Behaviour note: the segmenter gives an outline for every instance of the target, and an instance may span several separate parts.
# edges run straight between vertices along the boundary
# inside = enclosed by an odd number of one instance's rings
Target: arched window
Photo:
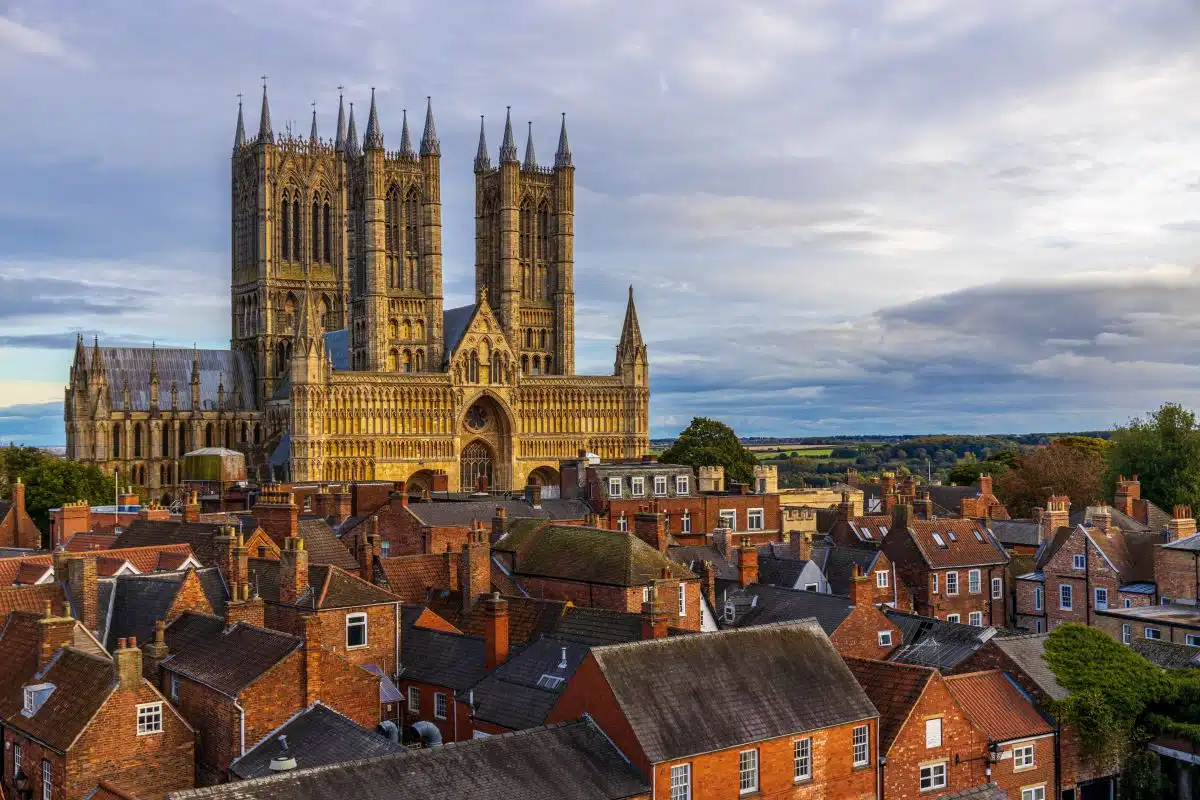
[[[327,196],[323,206],[322,243],[322,249],[323,261],[326,263],[332,263],[331,232],[331,205]]]
[[[500,355],[498,352],[493,354],[490,372],[490,379],[492,383],[503,383],[502,363]]]
[[[526,339],[525,343],[527,347],[531,348],[533,345],[533,333],[532,329],[527,329],[525,339]]]
[[[281,255],[283,260],[290,260],[291,256],[291,217],[288,212],[290,204],[289,194],[286,191],[283,195],[281,221]]]
[[[260,443],[260,429],[258,423],[253,424],[253,434],[254,444],[257,445]]]
[[[397,339],[399,336],[399,325],[395,319],[391,319],[388,324],[389,338],[393,340]]]
[[[547,355],[544,360],[543,366],[543,370],[544,374],[552,374],[551,363],[551,357]]]
[[[166,458],[170,456],[170,443],[171,439],[169,426],[164,426],[161,437],[161,457]]]
[[[286,356],[284,343],[282,341],[278,343],[276,350],[276,370],[277,374],[282,374],[286,368]]]
[[[479,383],[479,357],[477,351],[472,351],[469,356],[467,373],[468,371],[467,381],[470,383]]]
[[[302,251],[301,222],[301,206],[298,193],[293,197],[292,210],[292,258],[296,261],[300,260]]]
[[[405,198],[404,218],[405,230],[405,277],[404,288],[413,289],[421,289],[418,279],[418,261],[420,249],[420,204],[416,188],[412,187]]]
[[[121,457],[121,432],[120,425],[118,424],[113,426],[112,437],[112,458],[117,459]]]
[[[181,423],[178,428],[178,439],[177,456],[181,457],[188,451],[188,432],[186,426]]]
[[[321,252],[320,245],[320,207],[317,198],[314,196],[311,206],[311,225],[310,229],[311,243],[311,255],[313,263],[319,261]]]
[[[416,320],[414,324],[414,338],[420,340],[424,340],[424,323],[420,320]]]
[[[528,355],[521,355],[521,373],[524,375],[528,375]]]
[[[205,448],[213,447],[213,438],[214,432],[212,423],[208,423],[205,428]]]
[[[414,357],[414,371],[419,372],[424,370],[424,350],[416,350]]]
[[[226,449],[232,449],[233,445],[233,439],[232,426],[225,426],[224,436]]]
[[[532,375],[541,375],[541,361],[540,356],[535,355],[532,360]]]
[[[397,349],[391,349],[387,357],[387,367],[388,371],[396,371],[398,367],[399,357]]]
[[[406,373],[410,373],[412,370],[412,356],[411,351],[405,350],[403,353],[401,363],[401,372]]]
[[[547,331],[543,329],[540,333],[540,348],[544,350],[547,348]]]
[[[133,449],[135,458],[139,458],[143,456],[143,436],[141,423],[134,426],[134,445]]]
[[[242,422],[241,427],[241,435],[240,439],[242,443],[246,443],[248,440],[248,426],[246,422]]]
[[[551,232],[550,214],[547,205],[544,201],[540,206],[538,211],[537,252],[537,260],[546,261],[552,260],[551,255],[551,244],[550,240]]]
[[[533,226],[534,222],[532,208],[529,200],[525,200],[521,205],[519,215],[519,229],[520,259],[527,262],[532,260],[533,236]]]
[[[388,188],[385,203],[385,253],[390,286],[394,288],[400,288],[402,284],[400,261],[401,247],[400,237],[401,233],[401,216],[402,212],[399,187],[394,184]]]
[[[408,340],[412,338],[412,332],[410,323],[407,319],[403,321],[401,331],[403,340]]]

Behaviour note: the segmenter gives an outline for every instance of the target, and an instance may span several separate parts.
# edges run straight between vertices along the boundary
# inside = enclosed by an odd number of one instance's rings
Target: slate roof
[[[1005,546],[1016,546],[1037,547],[1040,543],[1040,527],[1038,523],[1031,519],[1001,520],[992,519],[990,523],[990,528],[998,541]]]
[[[168,794],[170,800],[189,798],[225,798],[229,800],[305,800],[334,797],[354,798],[358,800],[394,800],[402,790],[404,796],[432,800],[495,800],[499,798],[520,798],[524,800],[615,800],[649,794],[649,784],[626,760],[594,723],[586,719],[519,732],[477,739],[332,766],[299,770],[275,776]]]
[[[936,672],[933,668],[850,657],[844,657],[845,662],[880,714],[879,730],[881,754],[886,754],[928,685],[935,678]]]
[[[909,525],[909,534],[928,565],[936,569],[1001,564],[1007,563],[1008,558],[1002,546],[995,540],[990,531],[971,519],[937,519],[929,520],[911,519]],[[934,538],[935,533],[941,539],[942,545]]]
[[[1110,506],[1104,506],[1104,510],[1109,514],[1112,524],[1125,532],[1149,532],[1155,530],[1165,530],[1170,519],[1170,514],[1165,515],[1162,525],[1157,527],[1149,526],[1126,514],[1116,507]],[[1096,512],[1101,508],[1097,506],[1086,506],[1070,513],[1069,522],[1072,527],[1081,524],[1090,524]]]
[[[298,533],[309,555],[310,564],[334,565],[348,571],[357,571],[359,567],[357,561],[346,546],[337,537],[325,519],[316,517],[300,517],[298,524]]]
[[[192,411],[191,380],[194,354],[199,358],[200,409],[214,410],[218,408],[219,384],[224,383],[226,408],[233,409],[235,393],[240,389],[241,409],[253,410],[255,406],[254,372],[244,352],[228,350],[194,350],[189,348],[155,348],[155,356],[160,388],[160,407],[171,408],[170,389],[173,381],[178,389],[178,409]],[[132,410],[148,410],[150,399],[150,371],[151,349],[130,347],[100,347],[108,386],[110,407],[114,410],[123,410],[123,393],[126,381],[130,390]],[[92,353],[88,350],[89,366]]]
[[[184,544],[189,545],[191,551],[204,566],[212,566],[217,560],[218,554],[213,542],[213,537],[220,534],[223,525],[209,522],[195,522],[187,523],[177,520],[151,520],[138,518],[134,520],[123,531],[113,544],[115,548]]]
[[[717,581],[734,582],[739,581],[739,572],[735,561],[728,559],[715,547],[711,545],[670,545],[668,549],[668,557],[677,562],[686,566],[694,573],[699,574],[700,564],[707,561],[713,564]]]
[[[232,697],[256,681],[302,645],[302,640],[292,635],[255,626],[242,622],[225,629],[222,622],[222,629],[219,634],[204,637],[195,636],[175,650],[162,663],[162,667]],[[190,620],[186,625],[190,633],[200,627]],[[172,639],[170,632],[179,622],[168,626],[168,643],[170,648]],[[190,614],[182,615],[181,619],[196,615]]]
[[[962,500],[980,497],[980,492],[978,486],[943,486],[929,485],[923,487],[929,494],[930,500],[935,504],[935,513],[947,513],[956,516],[961,515]]]
[[[949,672],[996,635],[996,628],[959,624],[890,609],[884,609],[885,615],[901,630],[903,646],[893,653],[889,660],[905,663],[934,667],[944,672]]]
[[[568,608],[566,601],[506,596],[509,624],[509,639],[511,644],[526,644],[550,633]],[[428,598],[427,604],[430,609],[465,634],[482,637],[485,633],[486,617],[484,610],[487,598],[482,596],[476,599],[471,609],[465,614],[461,609],[461,592],[437,592]]]
[[[1163,548],[1191,551],[1200,551],[1200,533],[1179,539],[1169,543],[1163,544]]]
[[[117,687],[117,676],[111,660],[66,647],[57,651],[47,666],[35,679],[39,682],[51,683],[56,687],[36,713],[30,717],[23,714],[23,692],[16,687],[0,696],[0,717],[7,726],[22,732],[49,745],[59,752],[65,752],[82,731],[86,729],[94,716]]]
[[[1004,653],[1052,700],[1063,700],[1070,694],[1059,682],[1044,658],[1045,642],[1049,633],[996,637],[991,640],[991,645],[997,647]]]
[[[310,564],[308,570],[308,588],[298,601],[297,607],[316,610],[347,608],[400,602],[400,598],[381,588],[334,566]],[[248,559],[251,585],[256,586],[260,596],[265,602],[280,603],[281,562],[274,559]]]
[[[700,753],[711,752],[778,737],[877,717],[878,713],[817,624],[807,621],[689,636],[673,637],[598,648],[591,651],[618,705],[650,763],[659,763]],[[704,678],[702,687],[695,682],[701,674]]]
[[[551,638],[543,638],[523,649],[473,687],[476,718],[507,729],[514,730],[536,727],[544,723],[571,677],[589,652],[589,647],[578,643]],[[543,675],[562,680],[556,687],[538,685]]]
[[[100,581],[103,587],[99,593],[98,615],[105,627],[102,640],[106,648],[112,652],[118,639],[134,636],[143,644],[152,640],[157,620],[165,620],[188,573],[184,572],[154,573],[146,575],[125,575]],[[216,567],[209,567],[194,572],[215,615],[222,616],[225,610],[226,588]]]
[[[605,609],[569,606],[553,628],[552,635],[557,638],[592,646],[610,645],[641,640],[642,622],[640,614],[629,613]]]
[[[1003,742],[1051,733],[1055,730],[1036,710],[1029,699],[1012,680],[999,670],[947,676],[945,680],[947,687],[968,718],[994,742]]]
[[[539,509],[522,499],[500,499],[489,496],[485,499],[473,500],[440,501],[410,503],[408,508],[423,524],[436,527],[469,526],[475,519],[489,524],[497,508],[504,508],[509,520],[528,518],[534,519],[582,521],[592,510],[585,501],[578,499],[542,499]]]
[[[937,796],[934,800],[1010,800],[1008,792],[995,783],[988,783],[952,793]]]
[[[1161,640],[1151,640],[1138,637],[1130,643],[1131,649],[1151,662],[1165,669],[1200,667],[1200,649],[1189,645]]]
[[[779,543],[766,543],[758,547],[758,579],[760,583],[788,588],[795,586],[803,570],[811,562],[792,557],[790,545]]]
[[[287,751],[296,761],[298,769],[306,769],[402,752],[404,747],[371,730],[365,729],[346,717],[318,702],[291,718],[231,764],[229,769],[237,778],[245,780],[273,775],[270,766],[271,760],[284,751],[279,737],[286,737]]]
[[[447,309],[443,313],[443,328],[445,361],[448,362],[465,332],[474,314],[476,307],[475,303],[463,306]]]
[[[697,577],[684,566],[673,561],[635,536],[628,533],[578,526],[556,525],[547,523],[526,534],[507,534],[493,545],[494,550],[513,552],[513,572],[517,575],[534,575],[575,581],[628,587],[648,585],[661,577],[664,568],[668,569],[674,578],[693,581]]]
[[[419,627],[414,624],[422,609],[418,607],[405,606],[403,617],[400,678],[466,691],[486,676],[484,639]]]
[[[846,595],[850,594],[851,581],[856,566],[862,574],[869,574],[873,571],[875,562],[879,555],[879,551],[830,545],[823,546],[817,545],[813,547],[813,559],[825,574],[831,593]]]
[[[184,613],[165,629],[165,637],[169,650],[173,652],[190,648],[194,643],[219,636],[226,626],[223,617],[191,611]]]
[[[818,623],[826,635],[832,635],[855,608],[853,602],[848,597],[758,584],[754,584],[730,591],[726,596],[726,604],[733,604],[735,611],[734,621],[729,624],[724,614],[724,609],[714,610],[718,615],[720,625],[739,628],[802,620],[812,618]]]

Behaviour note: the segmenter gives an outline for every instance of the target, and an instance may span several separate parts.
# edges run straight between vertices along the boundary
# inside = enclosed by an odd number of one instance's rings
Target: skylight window
[[[976,538],[980,543],[984,542],[984,539],[981,533],[977,530],[976,531],[975,529],[974,534]]]
[[[952,529],[947,529],[947,535],[951,542],[957,542],[956,534]]]
[[[936,544],[940,547],[946,548],[947,546],[945,542],[942,538],[940,534],[935,532],[931,535]]]
[[[536,683],[538,687],[551,690],[556,689],[564,682],[564,678],[546,674],[542,674]]]

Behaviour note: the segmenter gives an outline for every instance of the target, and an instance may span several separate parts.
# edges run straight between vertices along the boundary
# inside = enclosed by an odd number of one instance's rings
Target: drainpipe
[[[1090,550],[1089,546],[1090,541],[1088,536],[1085,531],[1085,537],[1084,541],[1085,549],[1085,574],[1084,578],[1085,584],[1085,623],[1089,628],[1091,625],[1091,620],[1092,600],[1090,584]]]
[[[885,785],[884,774],[887,764],[887,756],[880,756],[878,759],[877,782],[877,794],[878,800],[884,800],[884,787]]]
[[[394,604],[394,668],[392,678],[393,681],[398,681],[400,669],[400,643],[401,635],[400,612],[400,603]]]
[[[240,756],[244,756],[246,751],[245,746],[245,710],[240,705],[237,700],[234,700],[234,706],[239,711],[240,717]]]
[[[451,695],[451,706],[449,710],[453,715],[452,729],[453,733],[453,741],[458,742],[457,729],[457,690],[452,688]]]

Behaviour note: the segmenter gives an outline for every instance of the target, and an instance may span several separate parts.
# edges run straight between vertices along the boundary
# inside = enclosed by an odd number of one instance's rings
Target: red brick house
[[[53,615],[47,608],[41,616],[20,611],[9,616],[0,639],[0,722],[4,734],[2,784],[7,796],[19,797],[23,791],[50,800],[73,800],[84,797],[102,781],[110,782],[125,792],[145,798],[161,797],[164,793],[194,786],[194,732],[142,673],[142,654],[135,641],[121,641],[111,658],[72,617]]]
[[[168,654],[159,665],[162,691],[200,733],[196,768],[202,784],[224,781],[229,765],[295,714],[319,701],[364,727],[373,728],[380,723],[380,677],[352,663],[321,643],[321,621],[314,616],[307,617],[303,638],[241,622],[229,626],[222,617],[187,612],[166,629],[164,639]]]
[[[910,591],[914,610],[917,614],[979,626],[1006,626],[1008,617],[1005,587],[1009,556],[987,528],[973,519],[914,519],[910,505],[898,505],[893,512],[891,522],[883,542],[883,550],[895,565],[900,578]]]
[[[1200,538],[1197,534],[1197,525],[1190,506],[1175,506],[1167,529],[1166,542],[1154,547],[1154,572],[1157,594],[1165,602],[1185,602],[1196,603],[1200,598]]]
[[[965,714],[949,690],[946,679],[934,668],[846,657],[845,662],[880,714],[880,747],[883,796],[889,800],[906,800],[958,791],[987,782],[983,764],[987,751],[987,740]]]
[[[799,622],[593,648],[571,678],[547,721],[570,720],[587,713],[634,766],[650,778],[653,797],[726,798],[752,794],[766,798],[872,798],[877,792],[878,714],[818,624]]]
[[[1092,625],[1097,610],[1144,607],[1156,604],[1155,569],[1156,545],[1167,541],[1162,533],[1126,532],[1114,526],[1108,508],[1100,507],[1089,510],[1090,523],[1058,527],[1037,554],[1034,571],[1016,578],[1016,617],[1018,626],[1032,632],[1049,631],[1066,621]],[[1045,517],[1056,523],[1066,513],[1070,502],[1064,497],[1051,497]]]
[[[25,501],[25,487],[19,476],[15,483],[11,485],[11,500],[7,501],[0,500],[0,548],[40,549],[42,545],[42,534],[26,510]]]
[[[1015,681],[999,670],[947,676],[945,684],[972,724],[986,735],[988,779],[1009,792],[1010,797],[1031,800],[1054,797],[1057,778],[1055,729],[1034,707],[1029,697]]]

